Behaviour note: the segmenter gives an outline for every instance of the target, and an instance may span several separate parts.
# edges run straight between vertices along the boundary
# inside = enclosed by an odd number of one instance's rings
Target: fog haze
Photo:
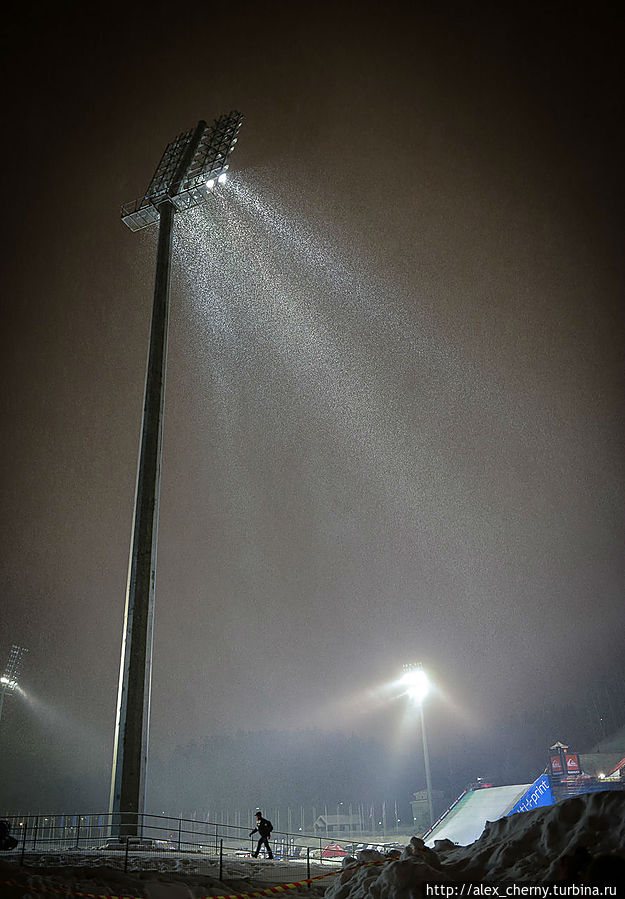
[[[2,417],[2,653],[14,642],[29,647],[22,682],[27,695],[5,705],[0,738],[11,758],[7,803],[105,802],[109,777],[136,464],[157,235],[130,233],[118,219],[120,203],[142,194],[167,142],[194,123],[237,107],[245,116],[228,186],[212,204],[177,218],[165,419],[150,744],[157,772],[206,740],[271,729],[295,748],[302,731],[380,741],[363,766],[380,755],[404,773],[390,789],[420,790],[419,730],[387,686],[407,661],[423,661],[437,687],[427,708],[434,772],[451,792],[465,777],[493,771],[514,781],[531,776],[550,740],[595,742],[622,724],[623,536],[622,124],[619,30],[602,6],[414,8],[409,4],[316,6],[306,12],[279,4],[243,4],[227,13],[207,5],[188,28],[173,27],[165,7],[108,6],[97,15],[71,3],[54,15],[46,7],[13,14],[12,40],[5,39],[13,142],[4,147],[6,171],[24,173],[6,227]]]

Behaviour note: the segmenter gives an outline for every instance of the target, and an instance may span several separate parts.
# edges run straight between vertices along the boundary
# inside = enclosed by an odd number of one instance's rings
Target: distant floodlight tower
[[[407,687],[407,695],[419,706],[425,769],[429,822],[429,828],[434,824],[430,765],[423,707],[423,703],[431,687],[430,681],[421,664],[409,663],[403,666],[403,675],[400,682]]]
[[[0,678],[0,721],[1,719],[5,695],[12,695],[18,690],[19,684],[19,677],[22,661],[24,656],[29,650],[16,644],[13,644],[10,651],[6,666]]]
[[[242,120],[240,112],[232,111],[208,125],[203,121],[168,144],[146,192],[142,198],[122,207],[121,219],[133,232],[158,223],[159,230],[153,307],[135,496],[134,516],[130,552],[118,693],[110,799],[113,831],[130,836],[139,835],[145,802],[148,744],[160,480],[173,220],[174,214],[198,206],[211,196],[216,184],[223,184]]]

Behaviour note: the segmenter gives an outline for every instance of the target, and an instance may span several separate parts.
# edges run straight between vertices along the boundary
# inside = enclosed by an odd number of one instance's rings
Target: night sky
[[[402,741],[403,706],[376,692],[409,661],[423,661],[440,688],[429,703],[433,757],[483,735],[494,758],[522,739],[523,723],[547,708],[611,698],[609,683],[622,679],[624,546],[623,412],[623,35],[614,4],[241,3],[239,4],[28,4],[4,19],[2,434],[0,656],[15,642],[30,648],[22,673],[27,697],[6,704],[0,734],[13,755],[12,805],[33,781],[33,759],[50,774],[38,789],[42,805],[53,779],[88,770],[107,796],[157,233],[132,234],[119,220],[120,204],[142,195],[167,142],[196,123],[236,108],[246,116],[232,163],[232,183],[212,205],[177,219],[167,384],[153,673],[151,747],[163,759],[188,742],[241,730],[316,728],[385,736],[394,748]],[[573,739],[560,731],[544,739]]]

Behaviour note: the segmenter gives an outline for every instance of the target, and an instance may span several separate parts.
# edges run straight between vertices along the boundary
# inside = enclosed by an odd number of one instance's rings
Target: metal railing
[[[250,837],[248,828],[187,819],[153,815],[139,815],[138,836],[116,836],[120,829],[118,816],[96,813],[59,815],[8,815],[3,817],[9,822],[11,834],[19,842],[15,849],[2,855],[3,859],[29,865],[99,864],[104,855],[108,864],[128,870],[180,870],[182,858],[184,870],[190,873],[210,874],[224,880],[241,878],[242,868],[261,864],[265,870],[263,876],[270,879],[269,863],[265,864],[266,852],[262,849],[258,859],[252,857],[257,847],[258,834]],[[327,871],[340,866],[343,858],[365,848],[384,849],[396,844],[366,843],[344,838],[340,833],[321,836],[273,831],[269,840],[274,860],[280,863],[276,873],[278,880],[304,880],[323,869]]]
[[[610,791],[623,791],[625,784],[621,781],[617,781],[595,780],[589,777],[585,778],[578,777],[569,779],[565,778],[562,779],[550,778],[553,795],[556,802],[581,795],[587,793]]]

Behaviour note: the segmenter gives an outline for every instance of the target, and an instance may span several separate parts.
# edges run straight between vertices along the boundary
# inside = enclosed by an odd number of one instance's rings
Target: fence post
[[[26,842],[27,822],[26,818],[23,823],[23,831],[22,848],[20,865],[23,866],[24,862],[25,848]]]
[[[33,831],[33,842],[32,849],[34,850],[36,845],[38,826],[38,815],[35,820],[35,823]]]
[[[181,847],[181,820],[179,817],[178,837],[178,851],[180,851]]]
[[[223,839],[224,838],[220,839],[219,862],[219,881],[221,882],[223,878]]]
[[[310,881],[311,875],[310,864],[310,846],[308,846],[307,849],[307,880]],[[309,890],[311,886],[310,882],[309,882],[307,886]]]
[[[130,842],[129,837],[127,834],[125,838],[126,840],[125,854],[124,867],[124,872],[126,873],[128,869],[128,862],[129,846]]]
[[[77,816],[77,823],[76,840],[76,844],[75,848],[77,849],[79,848],[80,830],[80,816],[81,815]]]

